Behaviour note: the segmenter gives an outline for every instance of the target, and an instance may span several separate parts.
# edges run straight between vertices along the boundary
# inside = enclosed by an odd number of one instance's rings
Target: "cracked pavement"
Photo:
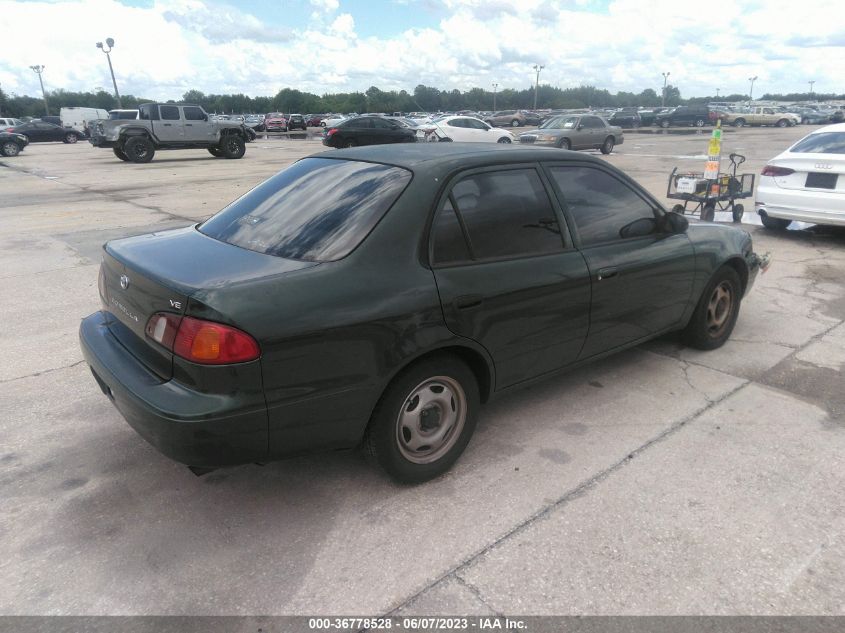
[[[765,232],[746,211],[757,252],[771,251],[774,264],[745,298],[733,337],[723,348],[708,353],[686,348],[672,335],[521,390],[487,404],[468,449],[451,473],[420,487],[397,486],[355,453],[334,453],[216,471],[200,478],[158,454],[133,432],[99,391],[80,355],[76,334],[80,318],[99,308],[96,284],[100,244],[107,239],[189,224],[206,216],[299,157],[322,149],[312,141],[257,141],[240,161],[217,161],[203,151],[162,152],[150,165],[129,165],[87,145],[33,144],[19,158],[0,160],[0,274],[3,358],[0,366],[0,568],[3,580],[0,614],[192,614],[493,614],[504,615],[845,614],[845,388],[845,232],[835,229]],[[631,135],[608,159],[662,198],[671,167],[697,168],[706,136]],[[727,131],[725,153],[742,148],[753,172],[806,129]]]

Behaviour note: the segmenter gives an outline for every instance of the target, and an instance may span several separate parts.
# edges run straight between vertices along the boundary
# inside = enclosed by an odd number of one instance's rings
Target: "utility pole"
[[[46,66],[42,65],[34,65],[29,67],[38,74],[40,85],[41,87],[45,110],[45,115],[49,115],[49,109],[43,82],[42,74]]]
[[[107,38],[105,46],[104,46],[103,42],[97,42],[95,46],[103,51],[106,54],[114,89],[115,96],[117,101],[118,108],[122,108],[121,99],[118,90],[113,70],[113,67],[110,58],[110,53],[113,49],[114,45],[114,38]]]
[[[664,82],[662,92],[662,107],[665,107],[666,103],[666,92],[667,80],[671,73],[669,72],[663,72],[662,75],[664,78]]]
[[[496,110],[496,92],[498,87],[498,83],[493,82],[495,83],[492,83],[493,91],[493,111],[495,114]]]
[[[716,95],[718,99],[719,96],[720,88],[716,88]]]
[[[534,104],[533,109],[536,110],[537,108],[538,91],[540,71],[544,68],[544,65],[535,64],[533,67],[536,73],[535,85]]]
[[[808,82],[810,87],[810,98],[812,101],[813,97],[813,88],[815,81],[816,80],[813,80]]]
[[[750,82],[749,101],[749,105],[753,100],[753,88],[754,82],[758,79],[758,75],[753,77],[749,77],[748,79]]]

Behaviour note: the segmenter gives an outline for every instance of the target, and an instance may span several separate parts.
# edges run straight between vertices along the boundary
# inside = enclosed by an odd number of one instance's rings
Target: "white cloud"
[[[383,89],[413,89],[419,82],[445,89],[489,88],[495,80],[500,89],[529,87],[534,81],[533,63],[544,64],[540,82],[563,87],[590,84],[616,92],[661,88],[663,71],[671,71],[670,83],[679,87],[683,95],[747,93],[749,76],[758,75],[754,93],[804,91],[812,78],[816,92],[845,92],[845,65],[831,62],[845,57],[845,31],[840,20],[824,18],[840,15],[836,0],[807,0],[797,12],[794,0],[772,0],[752,5],[734,0],[710,0],[706,17],[673,0],[657,0],[646,7],[641,0],[614,0],[604,8],[591,0],[521,0],[517,3],[494,0],[436,0],[441,21],[432,28],[411,27],[388,37],[362,36],[353,10],[337,0],[311,0],[307,6],[319,17],[300,30],[269,26],[263,18],[218,0],[156,0],[150,8],[127,7],[114,0],[60,0],[48,3],[0,0],[0,12],[6,24],[39,24],[37,29],[6,29],[0,53],[0,83],[6,92],[38,96],[40,89],[30,64],[46,64],[44,79],[47,89],[90,90],[111,85],[107,65],[94,43],[111,35],[116,41],[112,59],[121,91],[151,98],[177,98],[190,88],[217,93],[232,92],[271,95],[286,86],[316,93],[363,90],[373,84]],[[385,15],[397,0],[385,3]],[[84,24],[86,28],[67,28],[68,24]]]

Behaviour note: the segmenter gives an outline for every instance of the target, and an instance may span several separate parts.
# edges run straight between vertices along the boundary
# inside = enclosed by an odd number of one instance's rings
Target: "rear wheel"
[[[760,215],[763,226],[772,230],[783,230],[787,228],[791,222],[791,220],[771,217],[764,213],[761,213]]]
[[[394,478],[404,483],[419,483],[437,476],[448,470],[464,450],[475,428],[476,414],[480,401],[477,382],[472,372],[463,362],[452,356],[435,356],[413,365],[398,375],[386,390],[374,412],[364,440],[364,451]]]
[[[708,222],[712,222],[715,217],[715,204],[711,202],[704,205],[701,211],[701,220]]]
[[[511,121],[511,126],[514,127],[518,127],[520,124],[519,120],[515,119]]]
[[[123,145],[123,151],[130,161],[137,163],[147,163],[151,161],[155,153],[155,149],[151,141],[144,137],[130,137]]]
[[[130,160],[128,156],[124,153],[122,149],[115,147],[113,150],[114,155],[123,161],[128,161]]]
[[[2,155],[6,157],[12,157],[17,156],[20,152],[20,148],[18,144],[12,141],[5,141],[0,148],[2,151]]]
[[[695,126],[698,127],[703,127],[705,124],[706,123],[704,119],[697,119],[695,122]]]
[[[736,271],[729,266],[721,266],[713,276],[704,291],[689,322],[681,335],[686,345],[704,350],[711,350],[722,346],[734,329],[740,306],[742,289],[740,279]]]
[[[746,122],[744,119],[740,118],[734,121],[733,125],[736,127],[740,128],[745,126]]]
[[[612,152],[615,144],[613,137],[609,136],[605,140],[601,146],[600,150],[602,154],[608,155]]]
[[[66,134],[63,140],[63,142],[64,142],[68,144],[73,144],[77,142],[78,140],[78,134],[74,132],[70,132]]]
[[[245,153],[245,142],[241,137],[235,134],[230,134],[221,139],[220,148],[224,157],[228,159],[241,159]]]
[[[781,128],[786,127],[789,123],[789,121],[785,119],[782,119],[777,121],[776,125]]]

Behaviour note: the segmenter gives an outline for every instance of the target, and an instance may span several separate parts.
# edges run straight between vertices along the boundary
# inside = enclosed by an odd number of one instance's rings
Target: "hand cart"
[[[667,189],[667,197],[671,199],[684,200],[683,204],[674,204],[672,211],[682,214],[694,215],[698,213],[702,221],[714,221],[716,210],[724,211],[731,210],[733,222],[740,222],[744,212],[744,205],[734,202],[738,199],[747,198],[753,195],[755,174],[741,174],[737,176],[737,167],[746,161],[746,157],[732,152],[729,156],[731,167],[730,173],[720,173],[716,179],[706,179],[703,173],[693,172],[679,174],[676,166],[670,176]]]

